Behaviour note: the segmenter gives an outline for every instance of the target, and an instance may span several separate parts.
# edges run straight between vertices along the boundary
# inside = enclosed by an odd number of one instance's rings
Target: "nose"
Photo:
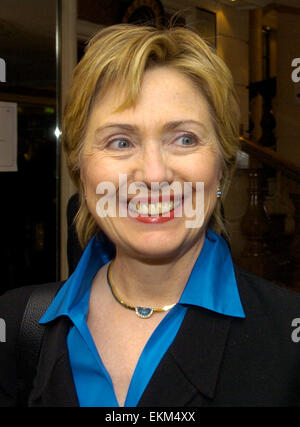
[[[151,183],[158,183],[165,181],[170,182],[173,180],[174,174],[168,154],[164,150],[160,141],[148,141],[144,144],[143,149],[137,164],[135,176],[135,180],[144,182],[151,189]]]

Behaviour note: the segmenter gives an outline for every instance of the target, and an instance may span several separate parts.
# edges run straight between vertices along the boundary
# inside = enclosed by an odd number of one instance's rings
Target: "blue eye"
[[[181,141],[183,146],[190,146],[195,144],[195,137],[191,135],[183,135],[178,138],[178,141]]]
[[[109,145],[110,148],[117,149],[129,148],[129,146],[130,142],[128,140],[119,138],[121,139],[116,139],[110,142]],[[117,144],[117,147],[112,147],[113,144]],[[125,145],[128,144],[127,146]]]

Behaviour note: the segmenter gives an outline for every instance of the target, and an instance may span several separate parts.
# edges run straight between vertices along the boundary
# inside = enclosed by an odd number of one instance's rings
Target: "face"
[[[100,227],[116,245],[117,252],[150,260],[179,256],[204,239],[205,228],[216,204],[217,188],[221,178],[221,165],[218,144],[206,99],[192,81],[174,69],[162,66],[146,71],[143,78],[140,95],[135,106],[128,109],[116,112],[122,100],[122,93],[118,87],[113,88],[103,97],[96,102],[91,112],[85,136],[80,166],[82,183],[87,197],[87,206]],[[152,206],[147,212],[148,196],[161,196],[167,188],[173,188],[169,195],[174,196],[175,212],[180,212],[174,216],[173,204],[161,204],[166,211],[164,221],[161,212],[155,210],[159,205]],[[99,206],[104,199],[109,203],[116,203],[115,216],[99,216]],[[139,195],[147,200],[128,211],[125,202]],[[104,182],[110,184],[116,191],[99,194],[99,184]],[[204,220],[189,223],[200,225],[187,227],[187,221],[193,221],[200,209]],[[191,206],[187,214],[184,206]],[[189,183],[186,188],[184,192],[184,183]],[[201,197],[204,193],[204,207]],[[134,189],[130,195],[129,188]],[[121,211],[128,213],[122,216]],[[120,180],[121,173],[124,179]]]

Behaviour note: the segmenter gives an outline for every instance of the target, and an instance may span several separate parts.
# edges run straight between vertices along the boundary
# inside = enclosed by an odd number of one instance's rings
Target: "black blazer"
[[[242,303],[246,314],[246,319],[230,317],[197,307],[190,307],[175,339],[158,366],[140,400],[138,406],[145,407],[163,407],[246,406],[300,406],[300,343],[297,338],[300,334],[292,323],[293,319],[300,318],[300,295],[258,278],[236,267],[237,280]],[[39,407],[78,406],[78,402],[67,351],[66,338],[70,324],[66,317],[53,322],[46,330],[33,390],[30,396],[29,405]],[[17,406],[18,384],[16,374],[16,340],[23,311],[32,287],[26,287],[7,292],[0,299],[0,317],[6,320],[6,343],[0,343],[0,406]]]

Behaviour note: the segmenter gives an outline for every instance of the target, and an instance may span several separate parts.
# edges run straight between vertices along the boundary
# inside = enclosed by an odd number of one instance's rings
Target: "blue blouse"
[[[202,249],[194,265],[179,302],[172,308],[155,329],[145,346],[141,354],[132,377],[124,407],[136,407],[146,387],[162,358],[174,339],[181,325],[188,307],[192,305],[205,308],[229,316],[246,317],[240,300],[230,251],[225,240],[208,228]],[[72,372],[80,406],[85,407],[119,407],[118,402],[115,395],[112,380],[100,357],[86,322],[92,281],[98,270],[111,259],[98,239],[93,237],[86,248],[74,272],[62,287],[45,313],[40,320],[41,325],[49,322],[60,316],[68,316],[73,323],[66,338]]]

